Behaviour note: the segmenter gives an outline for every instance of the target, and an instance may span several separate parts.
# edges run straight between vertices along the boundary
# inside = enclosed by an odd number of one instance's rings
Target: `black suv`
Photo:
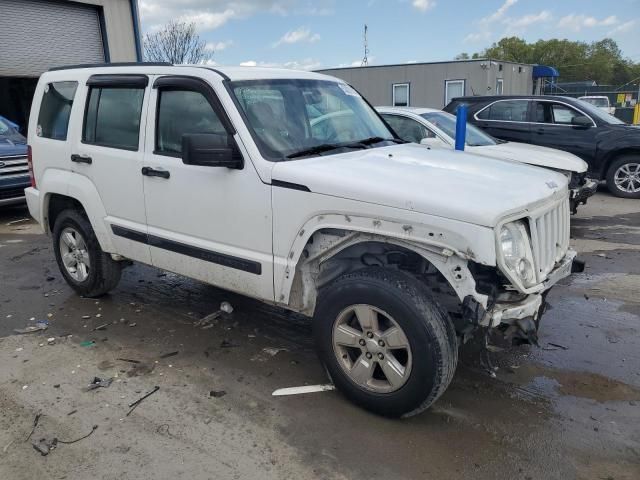
[[[616,196],[628,198],[640,198],[640,127],[627,124],[592,105],[574,98],[558,96],[481,96],[454,98],[443,110],[455,114],[459,104],[468,104],[468,121],[483,129],[491,135],[504,140],[527,143],[568,151],[584,159],[589,165],[589,176],[598,180],[605,179],[610,190]]]

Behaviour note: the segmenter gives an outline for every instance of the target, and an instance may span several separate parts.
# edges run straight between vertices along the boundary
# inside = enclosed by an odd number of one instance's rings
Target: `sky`
[[[221,65],[250,65],[281,66],[308,70],[361,64],[363,56],[363,27],[368,24],[369,64],[392,64],[451,60],[461,52],[479,52],[504,36],[518,36],[528,41],[553,38],[564,38],[589,42],[609,37],[617,41],[624,55],[640,63],[640,0],[561,0],[305,0],[139,0],[143,32],[154,32],[171,19],[194,22],[201,37],[214,52],[213,63]]]

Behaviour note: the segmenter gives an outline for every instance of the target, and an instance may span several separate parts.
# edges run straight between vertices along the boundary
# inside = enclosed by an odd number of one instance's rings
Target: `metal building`
[[[357,89],[368,101],[377,106],[408,106],[442,108],[454,97],[469,95],[515,95],[532,94],[534,88],[533,65],[486,59],[474,59],[457,61],[420,63],[325,69],[318,72],[341,78]]]
[[[138,61],[142,58],[137,0],[0,0],[0,114],[21,125],[25,126],[34,88],[40,74],[52,67],[61,65],[93,63]]]

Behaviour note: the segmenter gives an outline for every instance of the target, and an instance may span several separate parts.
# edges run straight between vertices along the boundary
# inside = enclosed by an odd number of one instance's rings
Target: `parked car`
[[[572,154],[558,150],[526,144],[495,139],[472,124],[467,124],[465,151],[478,155],[515,161],[546,168],[562,173],[569,179],[570,199],[570,209],[575,214],[579,204],[585,204],[588,198],[596,193],[597,185],[595,181],[586,178],[587,166],[586,162]],[[376,107],[382,116],[403,140],[424,145],[430,148],[454,149],[455,145],[456,117],[446,112],[429,108],[399,107]]]
[[[456,368],[459,342],[474,332],[505,332],[514,342],[534,341],[547,290],[571,272],[576,254],[569,246],[569,199],[565,175],[518,163],[472,156],[407,144],[393,134],[373,108],[356,91],[339,79],[309,72],[254,68],[218,68],[140,64],[53,70],[40,76],[33,101],[29,130],[34,181],[26,191],[30,213],[52,238],[55,257],[65,280],[80,294],[91,298],[106,294],[117,285],[123,267],[136,260],[313,317],[314,333],[319,354],[336,387],[357,404],[385,416],[414,415],[431,405],[447,389]],[[335,114],[314,131],[307,114],[312,108],[320,117],[347,110],[349,114]],[[343,130],[362,133],[355,140],[341,141]]]
[[[615,114],[615,107],[611,107],[609,99],[607,96],[582,96],[578,98],[578,99],[586,102],[602,110],[606,113],[613,115]]]
[[[17,125],[0,116],[0,207],[3,206],[23,203],[25,199],[24,189],[30,186],[30,178],[27,160],[27,151],[26,138],[19,133]]]
[[[610,191],[617,196],[627,198],[640,198],[640,127],[627,124],[596,107],[575,98],[555,96],[484,96],[456,98],[445,107],[446,112],[455,113],[457,106],[463,103],[469,105],[468,120],[493,136],[505,140],[526,143],[555,148],[573,153],[586,161],[589,166],[588,175],[597,180],[605,180]]]

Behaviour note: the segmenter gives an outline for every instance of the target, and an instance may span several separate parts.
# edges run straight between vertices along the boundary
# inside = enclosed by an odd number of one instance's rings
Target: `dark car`
[[[598,180],[605,179],[610,190],[616,196],[628,198],[640,198],[640,127],[626,124],[596,107],[578,99],[558,96],[481,96],[455,98],[443,110],[454,114],[460,104],[468,104],[468,121],[483,129],[492,136],[509,141],[528,143],[567,151],[584,159],[589,166],[588,176]]]
[[[25,198],[24,189],[30,186],[30,178],[28,166],[26,138],[20,134],[15,124],[0,116],[0,207],[2,206],[24,202]]]

